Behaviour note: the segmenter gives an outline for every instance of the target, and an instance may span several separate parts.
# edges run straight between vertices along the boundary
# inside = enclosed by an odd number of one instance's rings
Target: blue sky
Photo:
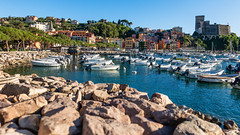
[[[148,27],[151,29],[169,29],[175,26],[179,26],[183,27],[183,31],[187,33],[193,33],[195,26],[195,15],[205,15],[206,20],[210,20],[211,23],[228,24],[231,26],[231,31],[238,34],[240,37],[240,0],[40,0],[0,0],[0,17],[15,16],[20,16],[35,15],[39,17],[53,16],[60,18],[70,18],[78,20],[80,22],[85,22],[88,20],[99,20],[103,18],[112,21],[116,21],[119,19],[126,19],[134,23],[132,27],[140,26],[143,27]]]

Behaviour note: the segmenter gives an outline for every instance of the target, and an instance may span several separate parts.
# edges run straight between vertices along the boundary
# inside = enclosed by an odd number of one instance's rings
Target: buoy
[[[77,66],[75,66],[75,69],[77,69]]]
[[[127,68],[123,67],[123,70],[126,71],[126,69]]]
[[[133,74],[137,74],[137,71],[132,71]]]

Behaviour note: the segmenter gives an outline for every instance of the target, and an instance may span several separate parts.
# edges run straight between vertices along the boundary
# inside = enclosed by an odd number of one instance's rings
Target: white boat
[[[102,61],[96,60],[98,61],[92,61],[83,63],[83,66],[90,66],[98,64],[101,65],[108,65],[112,63],[112,60],[106,60]]]
[[[171,64],[160,64],[159,67],[160,70],[168,70],[170,68]]]
[[[31,60],[32,65],[35,66],[50,67],[57,67],[61,66],[61,64],[57,62],[53,59],[41,59],[37,60]]]
[[[111,70],[116,70],[120,68],[120,66],[118,65],[93,65],[92,67],[91,65],[91,70],[98,71]]]
[[[238,75],[240,74],[227,74],[223,75],[208,75],[198,76],[198,81],[204,82],[219,83],[230,83],[234,82],[235,78],[240,76]]]
[[[138,66],[149,66],[150,64],[151,63],[146,60],[139,60],[138,62],[137,60],[135,64]]]
[[[214,70],[212,71],[207,71],[203,72],[199,71],[194,71],[196,72],[192,71],[188,72],[186,70],[185,77],[187,77],[192,79],[196,79],[199,77],[197,76],[210,75],[222,75],[224,72],[224,70]]]

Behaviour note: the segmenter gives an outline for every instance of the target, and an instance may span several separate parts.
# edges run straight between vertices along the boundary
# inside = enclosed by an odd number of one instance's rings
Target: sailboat
[[[212,49],[210,54],[208,55],[214,57],[217,55],[214,53],[213,54],[214,50],[214,43],[212,41]]]

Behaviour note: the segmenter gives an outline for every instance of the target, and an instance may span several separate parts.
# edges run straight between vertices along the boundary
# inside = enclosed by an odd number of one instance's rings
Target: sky
[[[235,33],[240,37],[240,0],[0,0],[0,17],[6,17],[10,16],[17,17],[19,16],[24,17],[28,15],[34,15],[38,17],[42,17],[51,16],[59,18],[69,18],[77,20],[81,23],[85,23],[88,20],[95,20],[106,19],[109,21],[113,21],[117,22],[118,19],[126,19],[133,22],[132,28],[139,26],[143,27],[147,27],[151,29],[171,29],[172,27],[179,26],[183,27],[183,32],[191,34],[195,31],[195,15],[205,15],[205,19],[210,21],[211,23],[224,24],[229,24],[231,27],[231,31]]]

